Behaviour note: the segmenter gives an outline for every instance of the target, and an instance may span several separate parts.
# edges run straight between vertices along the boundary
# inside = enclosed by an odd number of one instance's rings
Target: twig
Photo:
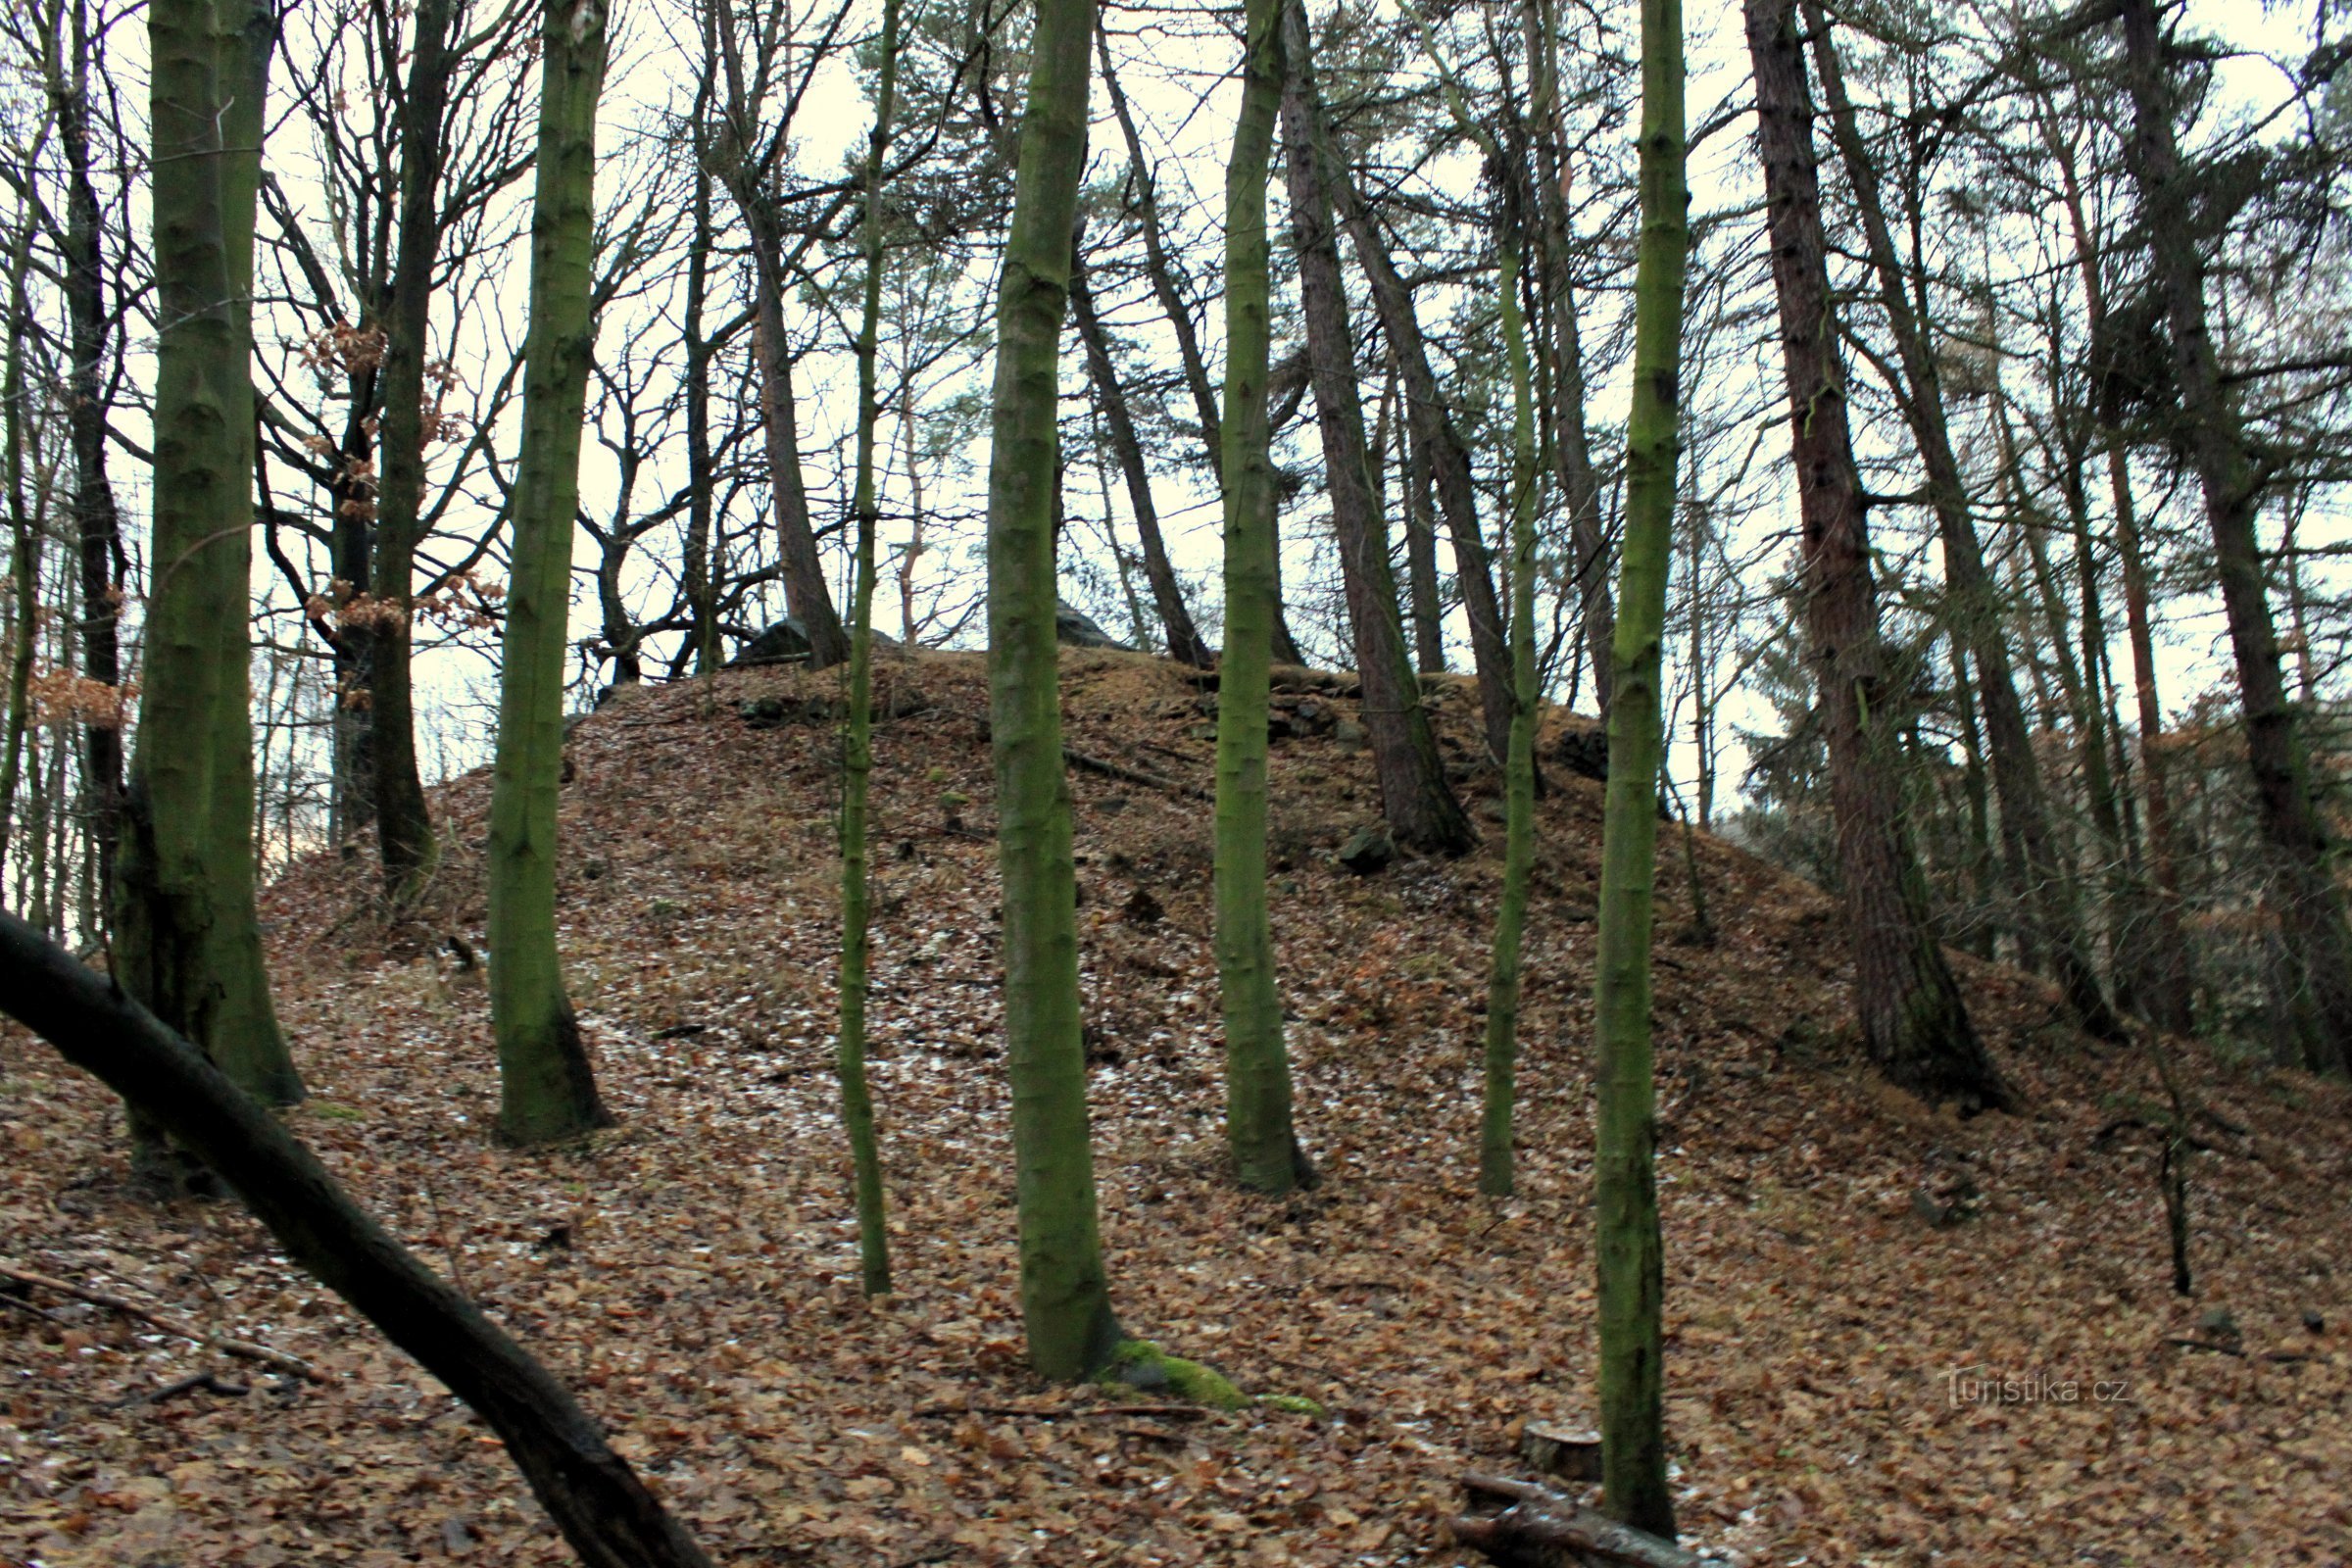
[[[224,1381],[213,1372],[208,1371],[181,1379],[156,1390],[139,1393],[110,1402],[103,1408],[119,1408],[145,1403],[162,1403],[185,1394],[202,1390],[226,1397],[243,1397],[251,1393],[250,1386]]]
[[[146,1322],[170,1334],[207,1346],[221,1352],[269,1364],[312,1382],[324,1383],[328,1378],[312,1364],[290,1354],[248,1341],[214,1335],[197,1326],[117,1295],[85,1288],[0,1262],[0,1278],[115,1310]]]
[[[1213,801],[1213,795],[1196,786],[1071,750],[1065,746],[1064,756],[1067,765],[1115,779],[1200,801]]]

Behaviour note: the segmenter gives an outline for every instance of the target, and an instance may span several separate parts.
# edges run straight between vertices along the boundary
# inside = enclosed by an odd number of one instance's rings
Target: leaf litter
[[[1123,1325],[1261,1394],[1311,1398],[1325,1413],[1197,1411],[1137,1391],[1047,1387],[1024,1369],[1016,1297],[984,668],[976,655],[884,662],[876,735],[872,1042],[899,1293],[862,1300],[832,1067],[836,680],[760,669],[622,695],[571,735],[562,899],[567,975],[617,1128],[569,1150],[520,1153],[492,1142],[498,1087],[479,968],[486,773],[438,791],[445,863],[415,913],[385,924],[365,855],[318,857],[266,895],[279,1003],[314,1099],[288,1116],[365,1201],[568,1381],[721,1563],[1441,1564],[1472,1561],[1446,1530],[1465,1469],[1510,1470],[1520,1427],[1594,1419],[1589,1006],[1601,791],[1553,762],[1530,922],[1517,1199],[1476,1196],[1477,1044],[1500,831],[1467,683],[1439,683],[1432,709],[1489,845],[1460,863],[1408,859],[1359,878],[1333,853],[1378,807],[1342,680],[1286,671],[1276,702],[1269,892],[1314,1191],[1276,1200],[1237,1194],[1221,1178],[1219,1029],[1209,925],[1214,695],[1158,660],[1074,651],[1063,658],[1067,747],[1117,770],[1072,770],[1092,1101],[1107,1261]],[[2198,1297],[2173,1297],[2152,1135],[2127,1124],[2160,1094],[2146,1058],[2083,1041],[2039,979],[1958,957],[1975,1013],[2025,1109],[1961,1123],[1876,1085],[1851,1039],[1838,914],[1822,893],[1707,835],[1695,842],[1715,941],[1694,934],[1678,835],[1661,836],[1656,990],[1670,1434],[1685,1537],[1736,1563],[2337,1564],[2352,1561],[2351,1097],[2340,1083],[2177,1048],[2209,1116],[2192,1177]],[[0,1297],[0,1557],[47,1565],[558,1564],[566,1554],[480,1422],[302,1273],[231,1203],[146,1207],[128,1196],[120,1108],[15,1029],[0,1037],[0,1257],[310,1361],[313,1385],[85,1302],[22,1289]],[[1551,716],[1546,754],[1590,752],[1588,721]]]

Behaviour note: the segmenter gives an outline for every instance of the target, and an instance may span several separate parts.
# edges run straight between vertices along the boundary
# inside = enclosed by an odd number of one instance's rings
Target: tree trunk
[[[1167,253],[1157,208],[1154,163],[1147,154],[1112,63],[1107,35],[1099,29],[1097,35],[1102,74],[1130,158],[1132,174],[1140,192],[1136,212],[1146,251],[1146,271],[1178,347],[1180,366],[1197,413],[1207,468],[1223,484],[1222,421],[1191,309],[1176,279],[1173,264]]]
[[[1926,470],[1946,566],[1949,608],[1972,653],[1987,733],[1993,785],[2005,824],[2016,831],[2028,879],[2020,894],[2073,1011],[2087,1031],[2108,1041],[2122,1038],[2123,1027],[2109,1006],[2082,939],[2081,919],[2072,896],[2073,880],[2059,854],[2046,794],[2011,672],[2009,648],[1999,619],[1997,591],[1986,571],[1945,416],[1940,385],[1927,325],[1913,307],[1884,213],[1877,171],[1857,127],[1833,35],[1817,0],[1803,2],[1835,139],[1846,168],[1889,329],[1895,337],[1906,384],[1900,401]],[[1796,89],[1804,91],[1800,57]]]
[[[74,533],[81,610],[78,629],[83,675],[110,689],[121,682],[118,627],[122,551],[119,514],[106,466],[109,400],[105,370],[112,321],[105,304],[103,220],[91,176],[89,134],[90,44],[85,6],[75,0],[71,9],[72,37],[63,53],[71,75],[52,79],[48,89],[65,164],[67,220],[61,263],[69,324],[70,363],[67,378],[67,421],[74,467]],[[122,769],[122,744],[119,717],[112,715],[85,724],[82,750],[90,839],[95,847],[95,877],[101,890],[113,885]]]
[[[598,0],[549,0],[542,35],[542,89],[535,179],[522,440],[514,488],[512,568],[502,647],[500,703],[487,864],[491,1004],[501,1071],[500,1135],[515,1145],[545,1144],[610,1124],[563,980],[556,930],[557,848],[570,566],[586,383],[595,330],[593,304],[595,123],[608,48],[607,15]]]
[[[1444,645],[1429,457],[1408,416],[1396,419],[1400,484],[1404,508],[1408,592],[1417,667],[1421,673],[1442,673],[1447,668]]]
[[[1299,286],[1325,470],[1362,692],[1362,710],[1390,831],[1399,844],[1437,854],[1459,855],[1474,845],[1477,836],[1448,784],[1403,640],[1385,523],[1372,488],[1356,376],[1355,356],[1328,195],[1331,160],[1308,62],[1311,48],[1302,4],[1289,0],[1283,18],[1286,74],[1282,114],[1290,207],[1299,270]]]
[[[754,264],[754,342],[760,382],[762,421],[788,612],[801,621],[810,649],[808,668],[836,666],[849,657],[848,636],[832,602],[823,562],[814,537],[798,444],[797,416],[790,350],[784,331],[782,238],[764,193],[738,188],[736,195],[750,230]]]
[[[420,542],[425,469],[425,363],[429,338],[433,271],[438,259],[440,189],[450,68],[451,0],[416,0],[409,74],[401,108],[398,247],[385,315],[376,525],[370,575],[378,607],[367,625],[372,789],[380,859],[386,890],[398,904],[416,895],[436,860],[434,831],[422,788],[416,749],[412,671],[412,581],[416,550]]]
[[[1793,0],[1744,0],[1745,24],[1755,77],[1774,280],[1779,307],[1802,520],[1802,601],[1829,754],[1842,895],[1854,949],[1856,997],[1865,1050],[1890,1082],[1932,1101],[1957,1101],[1965,1111],[2004,1104],[2009,1098],[1970,1021],[1952,975],[1928,924],[1924,883],[1902,824],[1897,765],[1899,689],[1888,679],[1880,632],[1865,513],[1852,451],[1823,234],[1810,105]]]
[[[2260,827],[2276,860],[2276,895],[2294,1003],[2295,1028],[2306,1066],[2352,1068],[2352,936],[2330,865],[2328,830],[2314,801],[2309,763],[2297,712],[2286,697],[2256,530],[2260,491],[2237,410],[2222,386],[2210,332],[2188,183],[2176,146],[2172,97],[2154,0],[2121,0],[2134,126],[2126,148],[2150,237],[2155,276],[2165,302],[2183,423],[2203,492],[2239,686]]]
[[[688,500],[688,524],[682,571],[682,587],[690,617],[687,663],[698,676],[713,673],[721,664],[713,554],[715,476],[710,425],[711,393],[710,367],[715,350],[706,334],[710,252],[713,242],[713,182],[707,156],[698,152],[695,162],[692,206],[693,236],[687,262],[683,321],[684,384]],[[716,48],[710,33],[715,24],[716,6],[703,6],[705,67],[696,96],[696,123],[710,123]]]
[[[492,1428],[582,1563],[592,1568],[709,1568],[708,1559],[607,1443],[599,1426],[546,1368],[359,1207],[311,1152],[153,1014],[15,916],[0,914],[0,1008],[51,1042],[66,1058],[102,1079],[198,1155],[233,1187],[290,1255],[469,1404]]]
[[[882,1169],[865,1064],[868,952],[867,810],[871,768],[872,618],[879,521],[875,455],[879,411],[877,374],[882,284],[886,262],[883,205],[884,168],[895,105],[899,37],[900,0],[885,0],[875,115],[863,172],[865,209],[861,235],[864,269],[859,334],[856,490],[854,500],[856,572],[852,612],[847,712],[844,731],[841,828],[843,947],[840,959],[838,1071],[844,1120],[853,1157],[862,1288],[867,1297],[887,1294],[891,1288]]]
[[[1601,487],[1592,460],[1586,417],[1587,386],[1571,259],[1571,227],[1566,198],[1568,171],[1557,80],[1557,37],[1552,0],[1531,0],[1526,9],[1532,98],[1530,109],[1535,156],[1537,275],[1550,328],[1552,453],[1570,524],[1571,559],[1582,641],[1593,679],[1596,713],[1605,720],[1611,709],[1614,610],[1609,582],[1607,537],[1601,506]]]
[[[0,739],[0,867],[4,867],[15,830],[15,807],[24,770],[31,672],[37,649],[40,530],[24,487],[25,424],[29,410],[24,394],[24,356],[31,317],[27,290],[34,223],[30,203],[21,203],[9,266],[5,350],[0,352],[0,424],[6,425],[0,448],[11,531],[12,638],[8,672],[4,741]]]
[[[1680,0],[1644,0],[1642,11],[1642,111],[1640,143],[1641,238],[1637,264],[1633,394],[1628,419],[1626,524],[1611,663],[1608,764],[1595,970],[1596,1083],[1595,1237],[1601,1351],[1599,1400],[1605,1507],[1614,1519],[1670,1540],[1675,1534],[1662,1401],[1662,1247],[1654,1171],[1656,1134],[1650,975],[1659,780],[1663,750],[1662,648],[1676,509],[1682,413],[1678,386],[1688,252],[1683,30]]]
[[[1052,1380],[1079,1380],[1106,1364],[1119,1340],[1101,1250],[1081,1033],[1072,827],[1061,747],[1055,616],[1054,504],[1059,464],[1057,369],[1085,149],[1094,0],[1039,0],[1016,171],[1013,212],[1001,274],[993,407],[988,537],[990,666],[1004,953],[1004,1003],[1012,1096],[1022,1299],[1031,1364]]]
[[[1150,475],[1142,445],[1128,411],[1106,332],[1096,310],[1080,246],[1073,253],[1070,292],[1071,310],[1107,430],[1109,443],[1120,465],[1143,551],[1146,573],[1165,634],[1168,658],[1200,668],[1210,667],[1215,657],[1197,631],[1165,548],[1151,488]]]
[[[1329,190],[1370,287],[1385,336],[1396,356],[1403,382],[1409,423],[1429,462],[1437,502],[1454,545],[1457,586],[1468,619],[1486,736],[1492,756],[1498,761],[1507,758],[1512,702],[1507,633],[1477,514],[1476,495],[1468,453],[1447,413],[1432,369],[1410,293],[1395,267],[1385,239],[1344,166],[1332,166]]]
[[[1254,1190],[1280,1194],[1313,1178],[1294,1129],[1292,1085],[1266,902],[1267,725],[1275,589],[1274,492],[1269,415],[1271,290],[1266,204],[1271,148],[1284,81],[1283,0],[1248,0],[1242,100],[1226,173],[1225,301],[1227,351],[1223,467],[1225,636],[1219,682],[1215,867],[1215,941],[1226,1044],[1228,1143],[1238,1182]]]
[[[149,9],[154,165],[181,172],[157,183],[153,201],[158,321],[151,582],[139,739],[125,804],[117,894],[117,969],[131,993],[257,1098],[285,1104],[302,1091],[271,1009],[253,905],[252,786],[247,660],[252,405],[249,375],[252,200],[259,161],[261,69],[233,7],[219,25],[204,0],[167,0]],[[175,1181],[149,1121],[138,1132],[134,1156],[142,1181],[169,1187]]]

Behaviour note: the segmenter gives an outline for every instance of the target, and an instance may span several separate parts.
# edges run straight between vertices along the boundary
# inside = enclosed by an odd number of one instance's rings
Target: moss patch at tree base
[[[1215,1409],[1233,1411],[1254,1406],[1319,1417],[1325,1412],[1319,1403],[1303,1396],[1284,1395],[1253,1396],[1245,1394],[1224,1375],[1201,1363],[1172,1355],[1148,1341],[1130,1340],[1120,1342],[1109,1364],[1096,1379],[1103,1387],[1161,1392]]]

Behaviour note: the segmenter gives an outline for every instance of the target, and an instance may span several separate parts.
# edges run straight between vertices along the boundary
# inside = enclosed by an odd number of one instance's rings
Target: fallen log
[[[1594,1562],[1638,1568],[1706,1568],[1702,1558],[1657,1537],[1623,1525],[1560,1493],[1540,1485],[1474,1473],[1463,1478],[1473,1507],[1489,1499],[1507,1499],[1507,1505],[1496,1514],[1467,1514],[1454,1520],[1451,1527],[1456,1540],[1507,1568],[1576,1568]]]
[[[711,1568],[710,1559],[606,1439],[603,1430],[547,1368],[360,1207],[312,1152],[190,1046],[118,987],[15,916],[0,911],[0,1007],[153,1117],[233,1188],[288,1253],[457,1394],[490,1426],[585,1568]]]

